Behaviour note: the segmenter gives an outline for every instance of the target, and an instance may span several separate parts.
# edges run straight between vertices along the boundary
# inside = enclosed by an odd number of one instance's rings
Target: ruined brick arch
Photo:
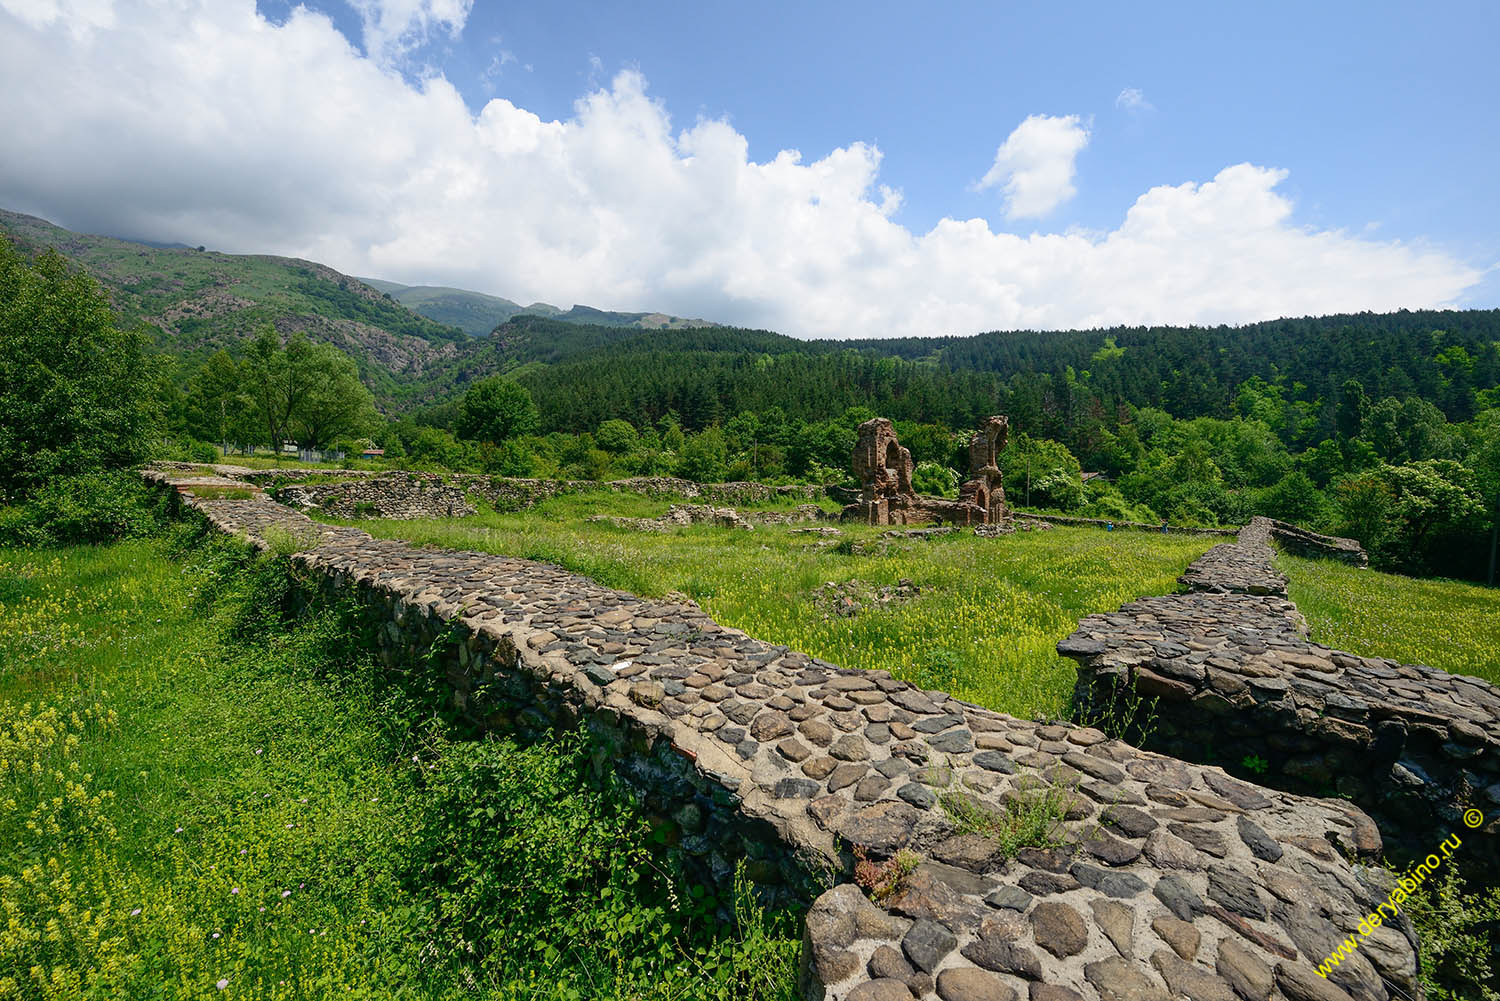
[[[1002,475],[998,467],[998,453],[1005,447],[1008,435],[1008,417],[996,414],[988,418],[971,438],[969,447],[970,477],[960,489],[960,500],[980,509],[983,523],[998,523],[1007,517]]]
[[[970,480],[964,484],[957,501],[917,494],[912,484],[913,464],[909,450],[900,445],[890,419],[874,418],[861,424],[852,459],[853,472],[861,484],[860,500],[845,507],[842,518],[877,525],[937,522],[964,525],[999,523],[1008,517],[996,456],[1005,443],[1009,420],[1003,416],[991,416],[970,440]]]

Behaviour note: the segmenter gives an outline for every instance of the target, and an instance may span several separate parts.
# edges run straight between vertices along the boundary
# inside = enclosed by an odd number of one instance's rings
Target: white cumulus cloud
[[[367,54],[384,64],[394,62],[411,49],[425,42],[435,33],[443,32],[455,38],[461,33],[472,7],[473,0],[346,0],[361,17],[363,41]]]
[[[1116,99],[1115,104],[1117,108],[1121,108],[1129,112],[1142,113],[1156,110],[1140,89],[1130,87],[1122,90]]]
[[[409,81],[384,57],[362,55],[323,16],[298,7],[281,26],[259,17],[251,0],[0,0],[0,205],[83,230],[197,244],[231,252],[288,254],[322,261],[347,273],[470,288],[521,300],[667,312],[824,337],[911,335],[1125,323],[1247,321],[1283,315],[1452,304],[1481,277],[1476,269],[1437,249],[1297,224],[1278,169],[1246,163],[1227,167],[1210,180],[1155,187],[1139,197],[1112,232],[1017,235],[993,231],[983,219],[945,219],[923,233],[897,222],[898,185],[880,178],[881,151],[857,140],[816,157],[788,149],[761,163],[749,158],[747,139],[722,119],[677,126],[638,73],[622,73],[583,96],[564,120],[547,120],[498,96],[475,114],[441,75]],[[1017,156],[1001,182],[1023,213],[1071,192],[1071,161],[1088,136],[1076,119],[1028,119],[1007,142]],[[409,25],[451,32],[468,4],[432,2],[388,8],[427,13],[385,21],[382,38],[409,38]]]
[[[1076,156],[1087,145],[1089,134],[1077,115],[1061,116],[1032,115],[1025,119],[1007,138],[997,151],[993,164],[978,184],[979,189],[1001,186],[1005,200],[1007,217],[1013,219],[1042,217],[1077,194],[1073,182]]]

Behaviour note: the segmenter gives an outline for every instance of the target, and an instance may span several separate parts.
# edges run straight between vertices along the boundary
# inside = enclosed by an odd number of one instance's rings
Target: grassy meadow
[[[1500,684],[1500,594],[1494,589],[1461,581],[1415,578],[1352,567],[1330,560],[1311,560],[1281,554],[1276,562],[1289,579],[1289,593],[1308,622],[1312,639],[1329,646],[1365,656],[1386,657],[1405,663],[1418,663]]]
[[[1216,539],[1065,527],[984,540],[965,533],[929,540],[879,540],[880,529],[846,525],[837,539],[797,533],[785,526],[759,525],[750,533],[699,525],[649,533],[584,520],[593,514],[655,517],[669,503],[633,495],[593,493],[556,497],[524,512],[453,519],[351,522],[378,536],[446,547],[490,552],[555,563],[612,587],[654,597],[676,590],[694,599],[719,622],[847,667],[890,669],[897,676],[1021,717],[1061,717],[1067,713],[1075,677],[1074,664],[1058,656],[1054,647],[1088,613],[1113,610],[1126,600],[1175,590],[1177,576]],[[838,593],[827,588],[848,583],[862,610],[847,616],[830,609]],[[877,589],[894,587],[908,579],[920,593],[881,603]]]
[[[685,880],[626,798],[584,780],[589,747],[576,735],[522,749],[506,741],[461,739],[436,711],[438,692],[385,676],[375,668],[344,610],[326,607],[291,623],[278,614],[290,581],[284,561],[253,560],[228,543],[151,540],[59,550],[0,549],[0,998],[693,998],[790,998],[797,948],[796,916],[764,914],[746,896],[715,902]],[[714,918],[719,905],[737,907],[742,919],[734,929]]]

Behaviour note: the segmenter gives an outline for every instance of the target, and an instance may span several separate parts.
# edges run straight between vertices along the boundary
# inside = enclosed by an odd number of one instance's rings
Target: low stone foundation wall
[[[465,495],[472,493],[502,511],[522,510],[557,495],[597,490],[631,493],[657,498],[697,499],[723,505],[759,503],[781,499],[818,500],[828,495],[825,486],[805,484],[777,485],[740,481],[706,484],[670,477],[638,477],[612,481],[561,480],[454,473],[436,474],[410,471],[328,470],[288,468],[255,469],[229,464],[200,464],[180,462],[160,462],[153,464],[157,471],[219,477],[264,487],[280,483],[282,500],[300,507],[317,506],[343,517],[365,516],[406,518],[447,516],[433,491],[438,485],[452,488],[447,503],[460,516],[474,513]],[[302,483],[309,479],[327,480],[316,484]]]
[[[1290,524],[1272,519],[1257,519],[1264,522],[1267,533],[1282,549],[1295,555],[1319,558],[1335,559],[1359,567],[1368,567],[1368,555],[1356,540],[1321,535]]]
[[[1076,703],[1084,713],[1117,704],[1132,692],[1156,698],[1155,730],[1145,735],[1149,747],[1192,760],[1212,760],[1261,783],[1294,791],[1349,797],[1374,816],[1395,859],[1423,859],[1449,830],[1464,840],[1458,863],[1476,878],[1494,882],[1500,871],[1500,691],[1481,679],[1339,651],[1308,641],[1304,623],[1272,562],[1273,524],[1259,518],[1243,531],[1239,542],[1214,547],[1181,577],[1189,593],[1140,599],[1111,614],[1086,617],[1057,650],[1080,663]],[[1474,808],[1486,816],[1479,829],[1464,825],[1464,813]]]
[[[479,724],[525,735],[584,723],[602,739],[599,768],[612,768],[707,879],[723,888],[739,857],[767,902],[812,902],[805,929],[801,989],[808,1001],[908,1001],[915,998],[1080,1001],[1182,997],[1339,1001],[1421,996],[1411,929],[1403,918],[1385,925],[1325,982],[1314,968],[1390,891],[1383,872],[1349,862],[1379,855],[1380,833],[1358,807],[1254,787],[1222,773],[1131,747],[1092,728],[1015,719],[871,671],[847,670],[720,625],[691,605],[631,596],[547,565],[477,553],[419,549],[349,529],[327,529],[263,497],[229,502],[193,495],[193,478],[150,474],[217,527],[261,543],[272,530],[307,541],[293,559],[322,589],[357,596],[378,629],[380,654],[392,668],[444,671],[455,705]],[[1050,845],[1005,858],[994,829],[1024,805],[1047,811]]]
[[[655,532],[665,532],[677,528],[695,525],[708,525],[724,528],[750,531],[755,527],[732,508],[720,508],[707,505],[671,504],[666,513],[655,518],[635,518],[601,515],[590,516],[586,521],[607,523],[636,531]]]
[[[1116,529],[1162,533],[1161,524],[1153,524],[1058,515],[1041,515],[1012,511],[1010,517],[1020,520],[1044,521],[1062,525],[1095,527],[1105,529],[1112,525]],[[1234,537],[1239,533],[1237,529],[1181,527],[1168,524],[1167,534],[1210,535]]]
[[[348,518],[369,517],[395,519],[462,517],[476,513],[462,487],[448,484],[437,474],[397,471],[346,481],[315,484],[294,484],[282,487],[276,493],[276,499],[297,508],[317,508],[337,517]]]

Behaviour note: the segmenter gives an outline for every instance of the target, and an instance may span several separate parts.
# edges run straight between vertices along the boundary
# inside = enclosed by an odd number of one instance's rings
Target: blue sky
[[[340,232],[313,232],[282,183],[240,174],[255,192],[198,191],[175,208],[158,184],[118,182],[80,198],[0,157],[0,205],[72,217],[57,221],[152,228],[155,239],[176,235],[233,249],[316,254],[336,267],[406,281],[460,284],[516,298],[570,298],[612,308],[656,308],[816,334],[896,333],[1123,322],[1242,322],[1290,313],[1432,305],[1500,306],[1500,205],[1494,181],[1500,144],[1500,6],[1489,4],[1030,5],[754,4],[468,4],[461,0],[326,0],[300,9],[267,1],[235,16],[266,19],[238,54],[181,71],[183,90],[233,78],[236,60],[282,64],[296,86],[250,118],[261,129],[270,115],[320,118],[321,132],[367,137],[383,106],[395,107],[388,138],[368,155],[388,169],[372,172],[331,152],[306,176],[336,176],[351,219],[385,212],[384,225],[355,224],[321,206],[313,214]],[[110,23],[27,14],[28,0],[0,0],[0,46],[55,46],[54,61],[98,68],[78,28],[145,38],[159,14],[146,5],[112,2]],[[226,94],[222,106],[185,96],[189,134],[264,98]],[[685,133],[710,122],[722,169],[709,185]],[[514,229],[527,255],[464,228]],[[187,162],[213,170],[206,142],[177,141]],[[779,180],[760,176],[783,149],[802,154]],[[419,192],[410,178],[438,160],[443,183]],[[470,122],[432,92],[435,80],[452,86]],[[486,106],[496,100],[506,138],[485,132]],[[475,146],[493,163],[458,180]],[[152,209],[127,213],[106,205],[142,196]],[[195,16],[219,31],[231,24],[206,8]],[[385,164],[393,145],[411,151],[405,164]],[[341,34],[351,52],[337,56],[327,34]],[[534,213],[537,199],[566,211]]]
[[[676,119],[724,118],[749,139],[751,159],[766,160],[788,147],[815,157],[859,139],[877,145],[885,155],[881,174],[906,195],[900,221],[925,231],[944,215],[1004,222],[993,194],[972,190],[1001,140],[1028,114],[1092,116],[1090,148],[1078,158],[1078,197],[1045,220],[1048,226],[1113,227],[1132,199],[1152,185],[1208,178],[1226,164],[1248,161],[1284,167],[1303,223],[1435,240],[1482,263],[1500,262],[1500,3],[1081,4],[909,3],[609,3],[477,4],[458,38],[440,37],[416,52],[412,73],[425,64],[443,72],[475,111],[499,95],[546,118],[566,118],[578,97],[623,68],[639,69]],[[344,3],[311,5],[330,14],[354,44],[361,44],[360,18]],[[1130,89],[1140,92],[1150,109],[1116,103]],[[1500,285],[1492,275],[1486,305],[1500,305]],[[287,4],[260,4],[269,15],[284,15]]]

